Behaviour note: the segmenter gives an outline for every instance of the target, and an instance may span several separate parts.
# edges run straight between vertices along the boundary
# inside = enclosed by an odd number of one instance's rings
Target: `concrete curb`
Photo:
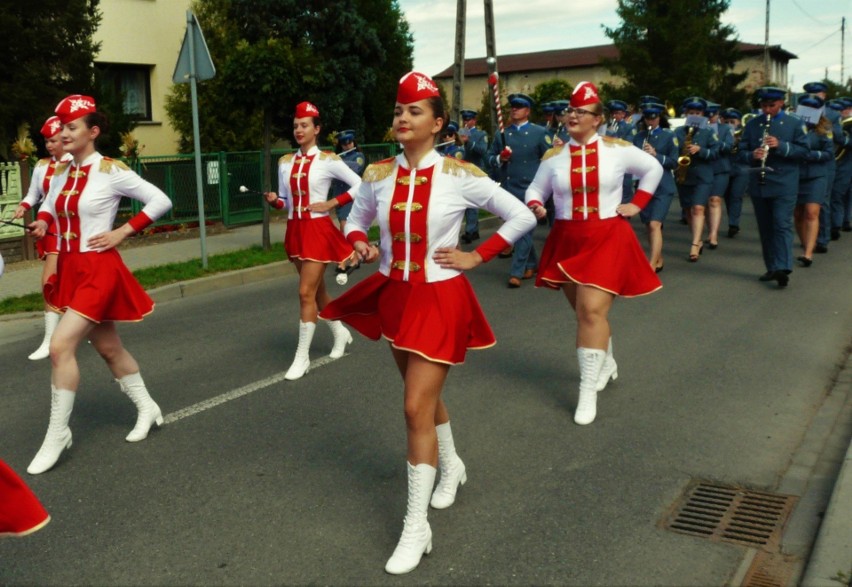
[[[255,267],[217,274],[189,281],[176,283],[149,290],[148,293],[156,303],[160,303],[215,291],[226,288],[264,281],[296,273],[295,265],[289,261],[281,261]]]

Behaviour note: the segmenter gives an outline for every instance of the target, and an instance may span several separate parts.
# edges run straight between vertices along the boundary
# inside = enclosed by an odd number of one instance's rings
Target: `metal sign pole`
[[[195,21],[191,12],[187,11],[188,38],[190,77],[190,83],[195,159],[196,181],[202,265],[202,269],[208,269],[206,242],[206,226],[201,165],[200,134],[198,111],[197,86],[197,79],[195,59],[195,35],[193,29]]]

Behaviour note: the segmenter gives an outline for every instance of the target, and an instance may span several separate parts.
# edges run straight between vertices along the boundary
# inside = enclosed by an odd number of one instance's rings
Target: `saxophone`
[[[675,171],[675,175],[676,183],[683,184],[686,179],[689,166],[691,165],[691,158],[688,149],[692,144],[692,138],[695,131],[695,126],[690,126],[687,131],[687,133],[682,146],[680,155],[677,160],[677,168]]]

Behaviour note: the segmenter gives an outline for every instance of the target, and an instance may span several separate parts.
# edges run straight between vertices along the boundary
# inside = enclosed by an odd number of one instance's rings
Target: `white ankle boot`
[[[576,348],[581,375],[578,404],[575,413],[574,422],[581,425],[589,424],[594,421],[596,414],[597,384],[606,355],[606,351],[597,349],[584,348]]]
[[[27,357],[31,360],[40,360],[49,357],[49,346],[52,335],[61,316],[54,312],[44,312],[45,331],[43,341],[39,347]]]
[[[428,464],[420,464],[414,466],[407,462],[408,478],[408,497],[407,508],[402,535],[393,554],[386,564],[385,571],[390,574],[402,574],[410,572],[417,567],[424,553],[429,554],[432,549],[432,534],[427,518],[428,506],[436,474],[436,469]]]
[[[431,506],[436,509],[446,509],[454,503],[458,487],[465,484],[467,480],[465,464],[456,453],[450,423],[446,423],[436,426],[438,440],[440,479],[431,499]]]
[[[72,434],[68,425],[76,394],[72,391],[64,389],[57,389],[52,386],[51,395],[51,410],[49,424],[45,438],[36,456],[27,468],[27,472],[34,475],[46,472],[55,465],[63,451],[72,446]]]
[[[617,365],[614,359],[612,348],[612,338],[610,337],[608,342],[608,346],[603,366],[597,383],[597,387],[596,391],[601,392],[606,386],[610,380],[615,381],[618,377]]]
[[[338,320],[326,321],[334,337],[334,342],[332,350],[329,356],[334,359],[341,358],[344,354],[347,345],[353,343],[353,337],[347,328]]]
[[[125,394],[132,400],[138,410],[137,421],[134,428],[126,437],[127,442],[137,442],[145,439],[152,425],[156,424],[159,428],[163,423],[162,411],[150,396],[139,372],[116,379]]]
[[[295,357],[293,362],[285,375],[285,380],[295,380],[299,379],[308,372],[310,365],[309,352],[310,346],[316,327],[316,323],[312,322],[299,322],[299,339]]]

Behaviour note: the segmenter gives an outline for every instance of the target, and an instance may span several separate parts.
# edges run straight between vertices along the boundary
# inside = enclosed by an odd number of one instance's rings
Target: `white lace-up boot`
[[[295,357],[293,362],[285,375],[285,380],[298,380],[308,372],[310,365],[309,352],[311,343],[316,327],[316,323],[312,322],[299,322],[299,339]]]
[[[465,465],[455,451],[454,442],[449,421],[436,427],[438,442],[440,477],[438,484],[431,497],[431,506],[436,509],[446,509],[454,503],[458,487],[465,484],[467,480]]]
[[[617,365],[613,355],[612,344],[612,338],[610,337],[608,342],[608,346],[605,359],[597,384],[597,391],[600,392],[606,387],[610,380],[615,381],[618,377]]]
[[[575,423],[582,425],[589,424],[595,420],[596,412],[597,386],[603,364],[606,357],[606,351],[580,347],[577,352],[581,378],[580,382],[578,403],[574,418]]]
[[[340,358],[344,355],[347,345],[353,343],[353,337],[347,328],[338,320],[333,320],[329,321],[326,321],[334,337],[334,342],[332,350],[329,356],[334,359]]]
[[[44,313],[45,331],[43,340],[40,346],[32,353],[27,357],[31,360],[39,360],[47,358],[49,355],[49,346],[52,335],[61,316],[54,312],[46,311]]]
[[[52,386],[51,393],[51,410],[49,424],[45,438],[37,454],[28,467],[27,472],[34,475],[46,472],[55,465],[63,451],[72,446],[72,434],[68,425],[76,394],[72,391],[64,389],[57,389]]]
[[[436,469],[429,464],[420,464],[413,466],[407,462],[408,478],[408,494],[407,511],[404,521],[404,527],[400,540],[392,555],[386,564],[385,571],[390,574],[402,574],[410,572],[417,567],[423,555],[432,552],[432,533],[427,518],[429,502],[436,475]]]
[[[137,442],[147,438],[151,426],[155,424],[159,427],[163,424],[163,418],[161,410],[150,396],[139,372],[116,379],[125,394],[132,400],[138,410],[137,421],[134,428],[126,437],[127,442]]]

